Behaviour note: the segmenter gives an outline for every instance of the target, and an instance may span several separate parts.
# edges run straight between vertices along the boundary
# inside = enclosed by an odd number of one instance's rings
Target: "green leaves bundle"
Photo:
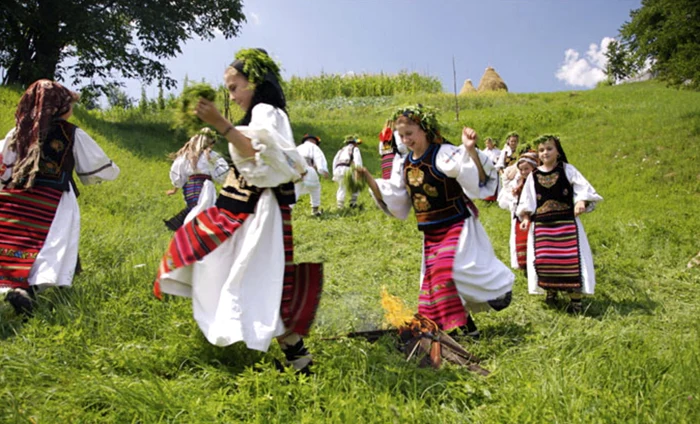
[[[349,170],[345,173],[343,183],[346,189],[349,193],[353,193],[358,192],[364,189],[367,185],[367,184],[364,178],[356,179],[355,176],[357,168],[355,164],[352,164]]]
[[[183,91],[180,97],[179,105],[175,119],[175,127],[185,132],[189,136],[193,135],[199,131],[205,125],[203,121],[197,117],[194,110],[198,102],[200,97],[212,101],[216,101],[216,90],[206,83],[195,83],[187,86]]]

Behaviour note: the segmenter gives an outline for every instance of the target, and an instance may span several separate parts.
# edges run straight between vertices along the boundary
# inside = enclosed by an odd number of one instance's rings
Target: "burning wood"
[[[395,329],[378,330],[348,333],[347,337],[363,337],[372,343],[387,334],[396,334],[397,329],[401,341],[400,350],[406,353],[408,361],[414,357],[420,358],[419,367],[430,366],[437,369],[442,365],[443,360],[459,365],[466,366],[469,370],[482,375],[487,375],[491,372],[479,366],[480,359],[466,350],[450,336],[439,328],[435,322],[420,314],[411,314],[401,300],[383,290],[382,297],[382,304],[386,311],[385,318]]]

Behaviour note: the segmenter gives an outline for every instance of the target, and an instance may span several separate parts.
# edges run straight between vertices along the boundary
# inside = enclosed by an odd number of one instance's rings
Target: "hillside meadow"
[[[160,302],[151,295],[151,282],[171,234],[161,222],[183,207],[181,196],[168,197],[168,153],[177,150],[186,140],[174,139],[168,112],[140,115],[137,111],[77,112],[72,121],[87,131],[122,169],[118,181],[80,188],[82,273],[68,290],[48,290],[41,294],[35,316],[23,323],[5,303],[0,308],[0,423],[103,422],[275,422],[292,423],[341,422],[452,423],[475,422],[594,422],[700,423],[700,270],[685,266],[700,250],[700,93],[672,90],[651,82],[572,92],[486,95],[459,97],[459,120],[455,119],[453,96],[442,94],[293,101],[289,113],[297,138],[307,131],[318,135],[330,162],[346,133],[359,133],[364,162],[378,175],[377,134],[394,107],[419,102],[439,107],[446,137],[457,142],[462,125],[474,127],[481,136],[501,137],[514,129],[527,141],[543,133],[559,133],[568,157],[605,199],[593,213],[581,217],[594,253],[598,284],[595,297],[584,299],[585,314],[577,317],[544,305],[543,298],[527,295],[525,277],[518,272],[512,306],[501,312],[475,316],[483,337],[477,342],[462,342],[493,374],[484,378],[452,365],[437,371],[406,362],[391,336],[372,344],[360,339],[334,338],[350,331],[377,329],[384,325],[380,297],[382,286],[416,308],[422,239],[412,216],[406,222],[387,218],[373,204],[367,192],[361,195],[359,210],[336,210],[334,183],[323,181],[323,217],[312,218],[307,196],[294,209],[295,260],[325,262],[325,289],[313,332],[306,342],[315,356],[314,376],[306,377],[276,371],[272,360],[283,356],[275,343],[267,354],[250,351],[240,344],[221,349],[208,344],[194,323],[189,299],[171,298]],[[480,218],[500,259],[508,263],[509,213],[479,201]],[[3,134],[14,125],[13,114],[20,92],[0,87],[0,130]]]

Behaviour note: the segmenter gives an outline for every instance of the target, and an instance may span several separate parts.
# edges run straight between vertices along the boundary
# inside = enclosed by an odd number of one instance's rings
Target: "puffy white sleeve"
[[[236,167],[249,184],[259,187],[275,187],[288,182],[299,180],[306,169],[306,163],[296,149],[290,124],[287,115],[282,111],[268,104],[260,103],[253,108],[250,125],[244,126],[239,126],[235,128],[252,141],[252,146],[256,151],[253,157],[247,158],[239,155],[233,144],[229,144],[229,152]]]
[[[517,185],[520,180],[520,174],[517,174],[516,178],[508,181],[499,191],[498,195],[497,200],[499,207],[503,209],[508,210],[514,213],[516,200],[515,196],[513,196],[512,191]]]
[[[4,188],[3,181],[9,181],[11,177],[14,164],[16,160],[16,153],[7,148],[8,142],[14,133],[15,127],[9,131],[4,139],[0,140],[0,189]]]
[[[120,172],[119,167],[110,160],[99,145],[86,133],[81,128],[76,128],[75,132],[73,152],[75,160],[75,170],[81,182],[86,185],[94,184],[106,180],[113,180],[117,178]]]
[[[488,155],[477,148],[478,156],[487,179],[483,183],[479,183],[479,198],[482,199],[494,195],[498,186],[498,173],[492,161]]]
[[[518,205],[517,205],[515,213],[521,220],[524,213],[529,213],[531,216],[536,211],[537,205],[537,201],[534,180],[534,171],[527,178],[522,191]]]
[[[178,188],[182,188],[187,181],[191,173],[191,166],[188,166],[188,162],[184,154],[176,158],[171,166],[170,173],[170,179],[173,186]]]
[[[572,165],[565,163],[564,168],[567,178],[573,187],[574,195],[574,204],[580,201],[586,202],[586,212],[590,212],[594,210],[596,203],[602,201],[603,199],[581,173]]]
[[[313,155],[314,163],[318,171],[328,173],[328,167],[327,160],[322,150],[318,146],[314,145],[313,148]]]
[[[406,189],[402,171],[403,169],[403,161],[399,156],[395,156],[393,163],[391,176],[389,180],[381,179],[377,179],[376,182],[382,195],[382,200],[375,199],[373,191],[369,190],[376,203],[387,215],[398,218],[403,220],[407,218],[412,206],[409,194]]]
[[[477,167],[466,152],[463,144],[458,147],[452,145],[442,144],[437,154],[436,161],[436,167],[447,176],[451,178],[455,178],[459,183],[467,196],[471,199],[480,198],[479,176]]]
[[[361,153],[359,147],[355,147],[353,150],[353,163],[357,166],[363,166]]]
[[[510,154],[509,150],[510,150],[508,146],[506,146],[500,153],[496,162],[495,166],[496,170],[504,169],[505,165],[505,157]]]
[[[210,174],[213,180],[221,184],[225,181],[230,169],[229,165],[224,158],[219,155],[216,151],[210,151],[209,158],[210,168]]]
[[[404,143],[403,142],[401,136],[400,136],[398,131],[394,130],[394,137],[397,148],[397,149],[402,156],[404,156],[408,153],[408,149]]]

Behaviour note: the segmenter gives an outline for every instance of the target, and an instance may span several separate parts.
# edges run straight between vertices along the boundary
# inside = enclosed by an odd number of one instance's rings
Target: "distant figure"
[[[174,187],[166,192],[167,195],[173,195],[182,187],[186,207],[174,217],[168,220],[164,220],[165,226],[174,231],[190,220],[200,212],[214,205],[216,198],[216,189],[211,179],[222,184],[229,170],[229,164],[216,152],[211,149],[216,141],[216,134],[210,128],[203,128],[199,133],[190,138],[186,144],[174,155],[174,159],[170,172],[170,179]]]
[[[327,161],[323,152],[319,146],[321,139],[311,134],[306,134],[302,137],[301,144],[296,148],[300,155],[305,159],[307,167],[306,174],[301,182],[295,184],[295,189],[297,202],[302,195],[306,194],[310,194],[312,211],[312,216],[320,216],[321,212],[320,208],[321,202],[321,184],[319,175],[325,178],[329,177],[327,166]]]
[[[537,139],[534,143],[538,152],[541,165],[527,177],[516,212],[521,221],[521,229],[527,228],[532,220],[527,241],[527,261],[528,289],[531,294],[541,294],[546,292],[546,302],[552,304],[556,302],[557,291],[569,293],[570,302],[567,310],[571,313],[581,313],[582,309],[581,300],[582,294],[593,295],[595,287],[595,275],[592,254],[585,232],[579,218],[582,213],[592,211],[596,203],[604,200],[574,166],[570,165],[558,138],[549,134]]]
[[[119,169],[88,134],[67,120],[72,116],[73,106],[79,99],[79,95],[56,82],[43,79],[32,83],[20,99],[15,115],[15,126],[0,143],[0,289],[9,290],[5,298],[19,314],[32,315],[35,291],[52,286],[71,286],[78,259],[78,247],[80,232],[80,216],[73,173],[74,169],[83,184],[87,185],[118,178]]]
[[[401,140],[401,138],[397,131],[394,130],[392,120],[387,120],[383,129],[378,136],[380,141],[378,145],[381,161],[382,179],[389,179],[392,169],[393,162],[396,155],[403,157],[407,154],[408,150]]]
[[[504,169],[509,166],[517,160],[517,148],[519,140],[519,136],[517,132],[513,131],[506,135],[505,140],[505,144],[504,148],[500,153],[495,166],[498,172],[502,173]]]
[[[485,147],[486,147],[483,151],[491,160],[494,165],[496,164],[500,155],[501,151],[497,146],[497,142],[493,138],[489,137],[485,139]]]
[[[361,144],[361,140],[355,136],[350,135],[345,137],[344,146],[336,154],[333,161],[333,181],[338,182],[338,189],[336,194],[337,206],[341,210],[344,206],[346,195],[346,190],[344,182],[344,176],[353,164],[358,167],[363,165],[361,153],[357,145]],[[357,200],[360,192],[351,193],[350,207],[353,208],[357,206]]]
[[[471,315],[476,312],[491,309],[502,310],[510,304],[514,275],[495,255],[487,234],[478,219],[478,210],[470,198],[480,198],[481,184],[486,174],[482,168],[482,159],[489,164],[490,160],[476,149],[476,131],[466,127],[462,130],[462,143],[459,147],[443,142],[434,110],[420,105],[398,109],[393,118],[403,141],[410,151],[403,161],[394,163],[392,178],[375,180],[365,167],[357,171],[367,181],[377,205],[388,215],[405,220],[412,208],[415,212],[418,228],[424,235],[421,278],[418,302],[418,312],[436,322],[442,330],[477,338],[480,334]]]

